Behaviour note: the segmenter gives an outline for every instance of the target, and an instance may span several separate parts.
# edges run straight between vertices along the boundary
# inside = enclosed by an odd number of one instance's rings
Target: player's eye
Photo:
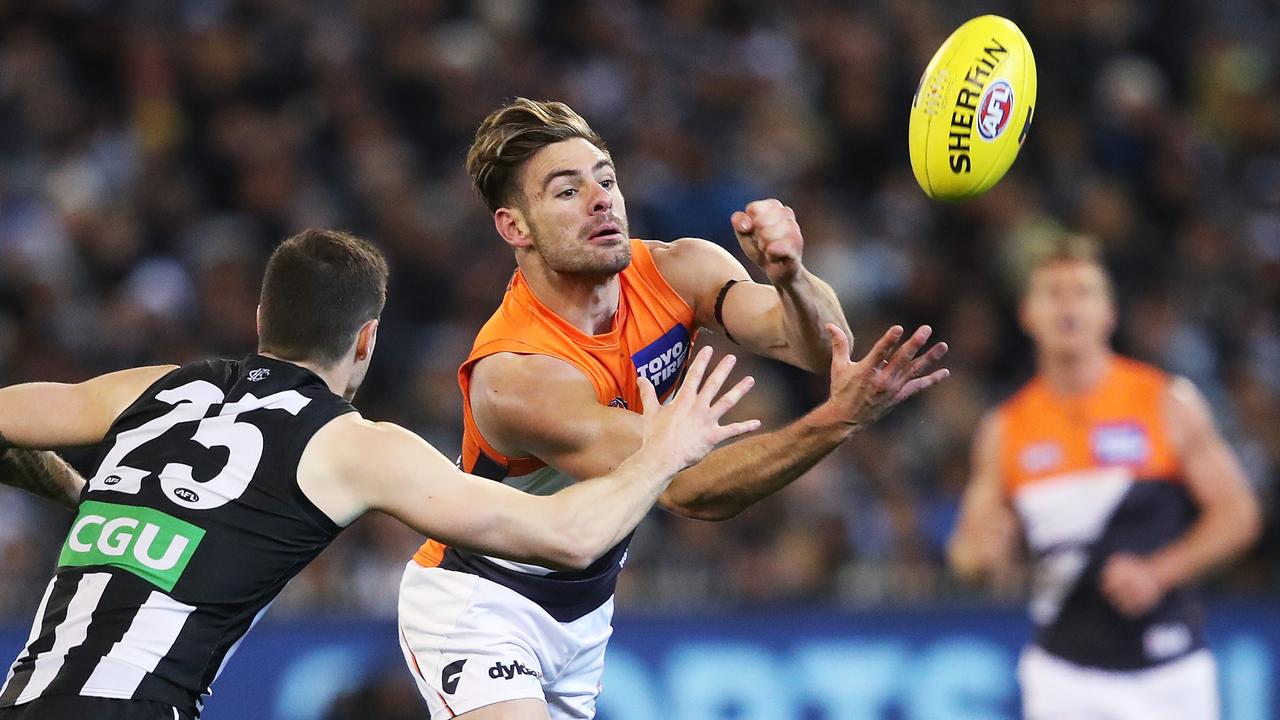
[[[612,189],[616,184],[616,180],[610,178],[606,178],[600,182],[601,186],[607,189]]]
[[[577,190],[574,188],[566,188],[557,194],[558,197],[566,198],[572,198],[577,194]]]

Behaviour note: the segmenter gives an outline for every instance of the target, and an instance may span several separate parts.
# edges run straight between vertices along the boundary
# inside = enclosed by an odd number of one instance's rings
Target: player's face
[[[575,138],[547,146],[530,158],[522,173],[523,206],[533,247],[550,269],[563,273],[587,275],[612,275],[628,267],[631,255],[624,198],[618,186],[615,169],[608,156],[586,139]]]
[[[1104,270],[1093,263],[1065,260],[1051,263],[1034,270],[1022,310],[1022,321],[1025,329],[1042,352],[1053,354],[1077,354],[1105,349],[1115,325],[1115,309]]]

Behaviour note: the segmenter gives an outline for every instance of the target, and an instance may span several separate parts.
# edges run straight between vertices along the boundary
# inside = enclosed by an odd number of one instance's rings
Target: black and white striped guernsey
[[[104,443],[102,459],[82,494],[79,512],[64,543],[55,575],[44,592],[27,644],[11,668],[0,693],[0,707],[20,705],[42,696],[73,695],[159,701],[197,717],[212,683],[237,646],[286,583],[332,541],[340,529],[302,494],[295,477],[299,460],[311,436],[334,418],[354,409],[313,373],[292,363],[254,355],[240,361],[208,361],[183,366],[160,379],[115,421]]]

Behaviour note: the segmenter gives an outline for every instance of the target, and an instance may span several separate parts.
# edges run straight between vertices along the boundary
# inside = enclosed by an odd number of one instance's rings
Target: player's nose
[[[596,214],[608,211],[613,207],[613,197],[609,190],[598,184],[594,184],[590,199],[591,201],[591,213]]]

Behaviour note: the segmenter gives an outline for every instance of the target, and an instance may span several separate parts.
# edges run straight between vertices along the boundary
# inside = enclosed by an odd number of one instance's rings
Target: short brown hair
[[[1077,262],[1094,265],[1102,271],[1106,284],[1106,289],[1109,294],[1114,294],[1101,247],[1096,239],[1088,235],[1073,233],[1062,233],[1049,241],[1043,246],[1032,252],[1030,262],[1022,290],[1023,297],[1030,291],[1031,276],[1039,269],[1058,262]]]
[[[259,349],[287,360],[317,362],[328,366],[342,359],[351,348],[356,333],[365,322],[380,316],[386,297],[388,266],[383,254],[368,242],[344,232],[324,229],[308,229],[288,239],[276,248],[268,262],[261,290]]]
[[[491,211],[504,207],[517,198],[519,173],[525,162],[543,148],[555,143],[575,138],[586,139],[607,155],[609,150],[603,140],[584,119],[564,103],[531,100],[520,97],[486,117],[478,128],[466,161],[467,171],[476,190]]]

